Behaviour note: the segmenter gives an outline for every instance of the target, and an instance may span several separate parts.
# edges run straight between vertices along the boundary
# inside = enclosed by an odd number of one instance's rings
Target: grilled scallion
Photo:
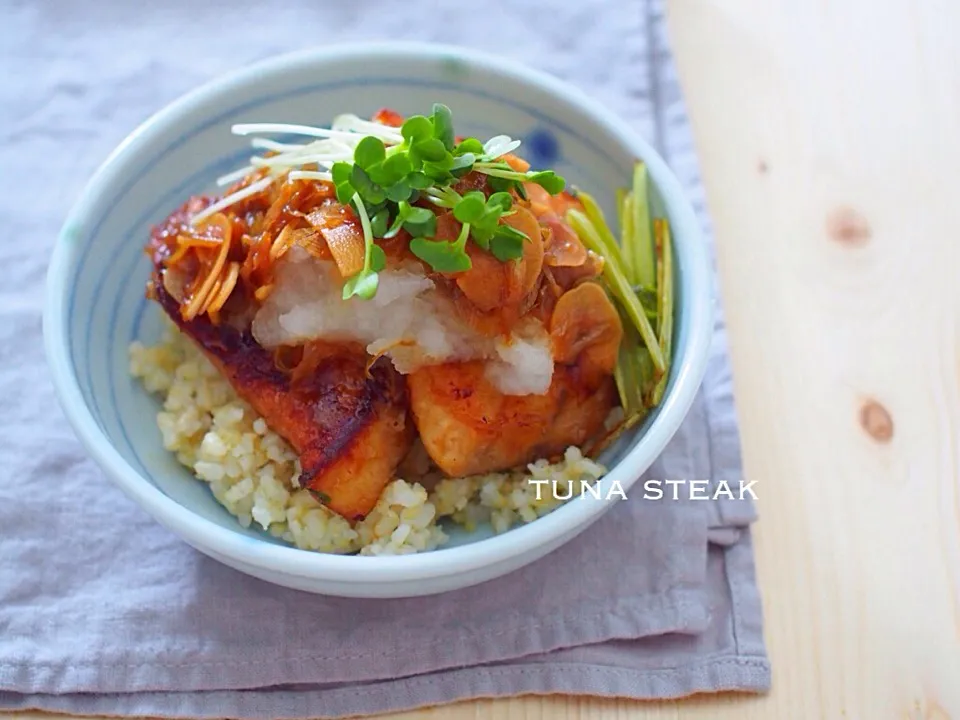
[[[624,414],[621,431],[637,423],[662,401],[669,377],[672,343],[674,303],[673,268],[673,251],[669,225],[665,218],[651,218],[646,165],[639,162],[635,166],[632,187],[617,192],[617,217],[621,230],[619,243],[607,223],[602,210],[590,195],[581,191],[576,194],[583,207],[583,212],[573,208],[567,212],[567,220],[587,247],[605,258],[603,278],[610,294],[616,302],[624,324],[624,334],[614,375]]]

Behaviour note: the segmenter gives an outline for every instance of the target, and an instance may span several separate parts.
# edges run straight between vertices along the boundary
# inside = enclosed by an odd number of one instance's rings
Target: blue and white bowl
[[[248,143],[228,132],[232,123],[268,121],[322,125],[345,111],[368,116],[383,105],[407,114],[427,112],[434,101],[450,105],[461,133],[485,137],[503,133],[526,141],[521,151],[536,165],[548,165],[599,199],[608,218],[615,218],[615,189],[629,185],[635,158],[648,164],[655,212],[670,219],[676,246],[677,317],[671,378],[661,407],[602,458],[610,470],[601,487],[604,496],[615,481],[627,491],[664,448],[689,409],[705,370],[712,323],[709,266],[698,222],[675,177],[651,147],[580,92],[551,77],[490,56],[449,47],[408,44],[343,45],[278,57],[242,70],[196,90],[159,112],[132,133],[108,158],[89,183],[62,230],[49,267],[44,327],[49,366],[65,412],[83,443],[108,476],[158,520],[192,546],[234,568],[277,584],[328,594],[363,597],[392,597],[428,594],[472,585],[517,569],[565,543],[603,515],[617,499],[601,503],[591,497],[577,498],[542,518],[498,536],[483,530],[455,535],[451,546],[418,555],[382,557],[324,555],[288,547],[266,534],[243,529],[196,479],[163,448],[155,420],[158,405],[128,373],[128,346],[132,340],[155,341],[161,329],[160,310],[143,297],[150,266],[142,249],[151,228],[191,195],[211,190],[215,178],[246,163]]]

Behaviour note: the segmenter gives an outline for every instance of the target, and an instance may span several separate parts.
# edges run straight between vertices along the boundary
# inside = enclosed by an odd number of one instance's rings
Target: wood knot
[[[881,404],[875,400],[869,399],[861,406],[859,420],[861,426],[870,437],[879,443],[887,443],[892,439],[894,432],[894,426],[892,418],[888,410]]]
[[[834,209],[827,217],[826,226],[829,237],[839,243],[852,247],[859,247],[864,245],[870,240],[872,233],[869,223],[862,215],[852,208],[847,206],[841,206]]]

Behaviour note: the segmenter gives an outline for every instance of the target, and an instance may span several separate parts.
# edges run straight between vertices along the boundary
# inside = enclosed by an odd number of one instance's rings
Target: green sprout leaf
[[[494,233],[490,245],[490,250],[495,257],[502,262],[504,262],[522,257],[524,250],[524,242],[530,239],[525,234],[508,225],[499,225]]]
[[[429,138],[424,140],[416,142],[413,146],[413,151],[422,158],[424,162],[435,162],[442,161],[448,153],[441,140],[434,138]]]
[[[376,163],[380,163],[385,159],[386,151],[383,141],[376,137],[372,136],[367,136],[360,140],[355,149],[354,154],[354,160],[355,164],[367,169]]]
[[[486,203],[488,209],[499,208],[501,212],[506,212],[512,207],[513,199],[511,195],[507,192],[500,191],[491,194]]]
[[[450,187],[431,187],[426,190],[425,194],[432,203],[441,207],[452,209],[460,202],[461,196]]]
[[[356,191],[354,189],[349,183],[342,183],[335,186],[336,194],[338,202],[345,205],[349,203]]]
[[[337,162],[332,167],[331,172],[336,191],[338,201],[343,204],[349,203],[355,191],[350,181],[353,166],[349,163],[345,162]]]
[[[363,199],[372,204],[382,203],[386,198],[382,190],[359,165],[353,165],[351,173],[350,182],[355,190]]]
[[[491,208],[487,206],[480,217],[473,221],[471,230],[473,234],[484,233],[488,237],[492,237],[493,232],[497,229],[502,212],[499,207]]]
[[[381,237],[385,234],[388,228],[388,223],[389,215],[387,209],[383,209],[379,211],[372,217],[370,222],[372,235],[376,238]]]
[[[416,238],[435,235],[437,222],[436,215],[426,208],[411,207],[404,220],[403,227],[410,235]]]
[[[402,227],[403,223],[406,218],[410,208],[409,204],[405,201],[400,201],[398,205],[397,211],[393,222],[387,230],[382,236],[385,239],[389,239],[395,237],[399,232]]]
[[[454,156],[452,154],[445,152],[442,158],[435,161],[428,161],[426,164],[448,171],[454,166],[455,160]]]
[[[419,207],[407,206],[406,216],[408,221],[421,224],[429,222],[431,216],[435,221],[436,217],[429,209]]]
[[[350,163],[341,161],[333,164],[331,171],[333,182],[338,185],[349,182],[352,170],[352,166]]]
[[[381,249],[374,244],[370,218],[361,196],[358,192],[352,199],[361,222],[365,246],[364,265],[360,272],[348,279],[344,285],[342,292],[342,297],[345,301],[354,295],[366,300],[371,299],[376,293],[379,282],[378,271],[385,266],[385,255]]]
[[[564,190],[565,182],[563,178],[548,170],[533,173],[527,176],[529,180],[539,185],[552,195],[556,195]]]
[[[475,156],[482,155],[484,151],[484,145],[476,138],[470,137],[457,144],[453,151],[453,155],[459,155],[472,154]]]
[[[387,199],[393,202],[409,201],[413,193],[415,192],[406,181],[400,181],[385,189],[385,194]]]
[[[436,103],[433,107],[432,121],[434,130],[434,137],[441,141],[445,149],[449,151],[453,149],[455,136],[453,126],[452,113],[449,107],[440,103]]]
[[[471,269],[472,264],[468,255],[459,247],[457,242],[451,242],[431,240],[421,237],[417,237],[410,242],[410,249],[413,254],[431,266],[435,271],[452,273],[457,272],[464,272]]]
[[[453,178],[448,168],[444,167],[439,163],[429,162],[424,162],[423,167],[423,172],[433,183],[440,184],[445,184]]]
[[[386,158],[383,162],[384,171],[392,178],[391,182],[396,182],[406,178],[413,170],[412,162],[408,154],[404,153],[397,153]]]
[[[346,300],[353,296],[357,296],[365,300],[371,299],[376,293],[379,282],[379,278],[376,271],[365,269],[348,279],[343,288],[342,299]]]
[[[422,172],[416,171],[418,172],[413,172],[407,176],[406,181],[411,187],[417,190],[422,190],[428,188],[432,184],[430,179]]]
[[[392,224],[381,237],[388,239],[397,235],[401,228],[405,229],[412,237],[429,236],[435,235],[436,229],[436,216],[426,208],[412,207],[407,201],[400,201],[398,205],[396,216]]]
[[[474,169],[489,176],[489,182],[494,189],[506,191],[512,188],[505,181],[509,181],[521,197],[527,198],[521,183],[529,181],[540,185],[551,194],[556,194],[563,191],[565,184],[564,179],[550,170],[522,173],[515,171],[505,162],[499,161],[495,162],[477,162]],[[493,178],[500,178],[499,182]]]
[[[401,136],[409,143],[429,138],[433,136],[434,128],[432,122],[428,118],[421,115],[415,115],[408,118],[403,124],[401,128]]]
[[[456,156],[455,155],[450,171],[455,177],[461,177],[466,174],[472,169],[476,159],[472,153],[466,153],[462,155]]]
[[[470,229],[470,224],[464,223],[456,241],[450,242],[429,239],[422,237],[416,238],[410,242],[410,250],[419,258],[430,265],[435,271],[451,273],[464,272],[472,268],[472,264],[469,257],[465,251],[465,247]]]
[[[481,228],[475,226],[471,228],[470,236],[478,246],[485,250],[489,250],[491,240],[494,234],[494,230]]]
[[[472,191],[463,197],[454,208],[454,215],[456,219],[462,223],[473,223],[481,219],[486,209],[485,200],[483,193],[476,191]]]
[[[384,163],[377,162],[364,169],[373,183],[383,188],[395,182],[398,178],[394,178],[384,167]]]
[[[488,184],[495,192],[495,193],[502,192],[509,194],[509,191],[516,188],[519,184],[514,179],[504,178],[493,176],[488,176],[487,180]]]
[[[370,250],[370,266],[372,271],[379,272],[383,270],[386,266],[386,256],[384,250],[379,246],[375,244],[372,244]]]

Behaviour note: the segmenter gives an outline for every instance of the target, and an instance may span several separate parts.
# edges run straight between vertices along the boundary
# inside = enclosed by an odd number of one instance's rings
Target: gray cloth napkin
[[[698,172],[659,5],[618,0],[457,2],[260,3],[249,0],[149,3],[9,2],[0,31],[3,74],[0,82],[0,262],[6,271],[0,309],[0,709],[36,708],[73,713],[245,718],[330,717],[381,712],[470,698],[532,693],[574,693],[660,699],[719,690],[765,691],[770,683],[749,529],[755,515],[750,501],[644,501],[641,490],[578,538],[532,566],[476,588],[428,598],[390,601],[335,600],[275,587],[226,568],[185,546],[120,493],[85,455],[59,410],[44,364],[41,343],[41,298],[47,257],[62,218],[96,165],[131,128],[164,104],[211,76],[267,55],[329,41],[393,37],[467,43],[543,68],[586,89],[654,141],[686,186],[706,223]],[[681,430],[647,477],[741,481],[737,428],[722,319],[718,319],[712,357],[702,391]]]

